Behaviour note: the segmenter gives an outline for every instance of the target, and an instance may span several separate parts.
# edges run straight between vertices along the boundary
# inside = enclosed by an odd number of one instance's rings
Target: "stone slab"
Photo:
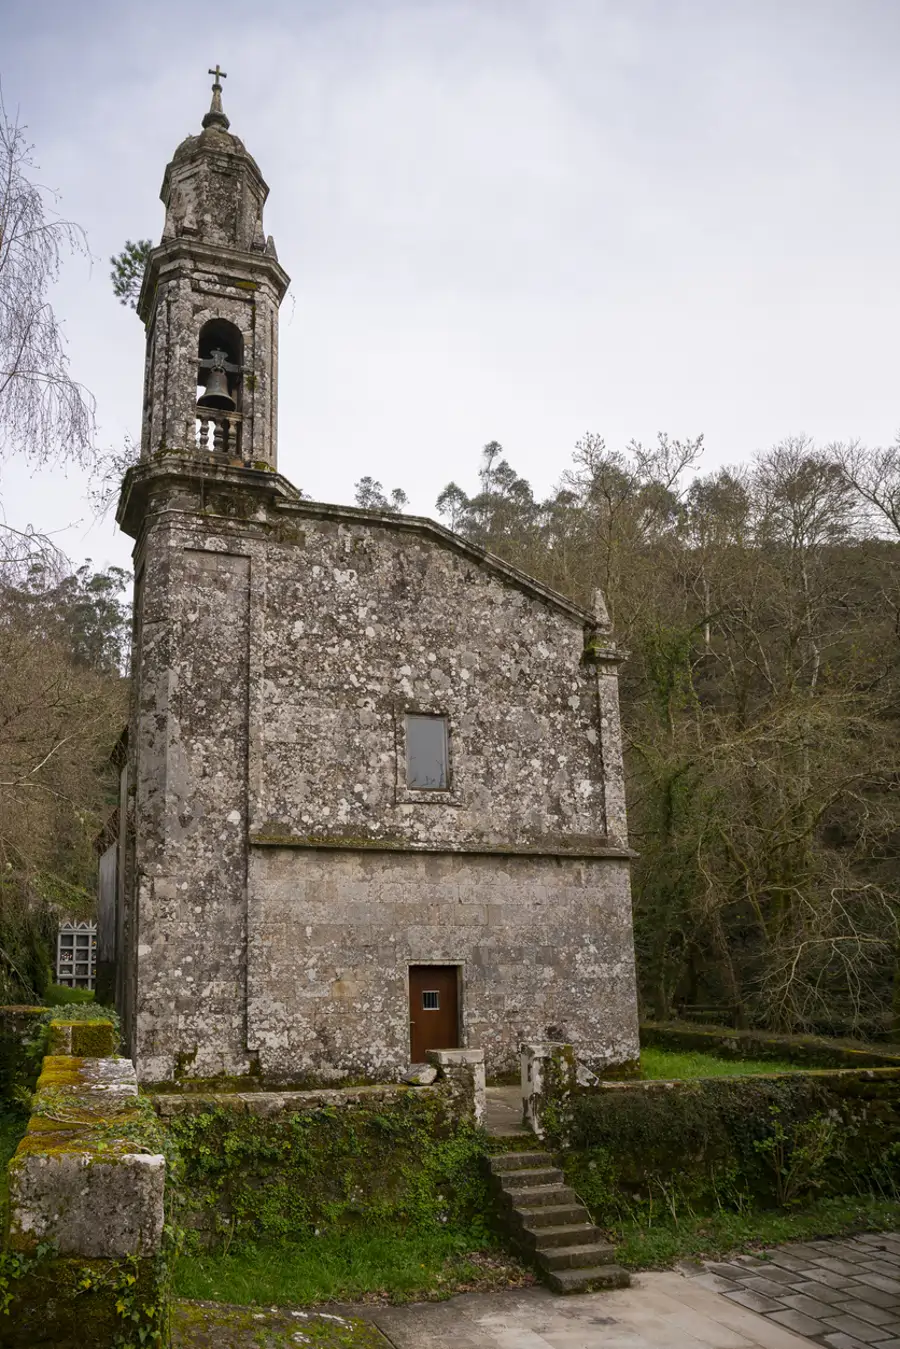
[[[14,1250],[31,1250],[41,1243],[52,1243],[58,1255],[113,1259],[155,1255],[162,1242],[166,1164],[163,1155],[140,1148],[131,1129],[138,1117],[135,1069],[129,1060],[119,1058],[91,1059],[47,1055],[38,1082],[34,1114],[8,1168],[9,1198],[9,1244]]]
[[[864,1349],[868,1346],[885,1346],[900,1335],[900,1277],[884,1274],[885,1267],[900,1275],[900,1270],[885,1257],[900,1256],[900,1239],[896,1233],[880,1233],[851,1238],[794,1243],[764,1252],[770,1268],[764,1272],[757,1257],[737,1256],[732,1259],[705,1262],[701,1276],[690,1270],[695,1283],[701,1280],[708,1289],[721,1291],[727,1301],[742,1305],[828,1349]]]

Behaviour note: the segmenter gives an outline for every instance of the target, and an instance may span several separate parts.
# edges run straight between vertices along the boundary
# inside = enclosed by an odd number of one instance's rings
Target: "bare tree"
[[[55,215],[52,194],[35,181],[32,151],[19,120],[10,120],[0,98],[0,455],[21,454],[39,463],[64,458],[85,462],[90,455],[94,434],[94,400],[84,387],[71,377],[62,330],[48,299],[48,289],[58,275],[64,252],[88,253],[84,233],[78,226]]]
[[[869,449],[856,442],[831,447],[830,452],[839,464],[847,482],[863,501],[877,524],[883,527],[886,523],[891,532],[900,538],[900,436],[890,447]]]

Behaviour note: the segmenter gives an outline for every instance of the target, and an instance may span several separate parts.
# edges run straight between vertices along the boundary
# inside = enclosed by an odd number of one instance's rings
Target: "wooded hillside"
[[[620,454],[590,434],[577,444],[572,463],[549,498],[540,502],[493,442],[484,449],[478,492],[470,496],[452,483],[439,495],[438,509],[452,527],[590,607],[596,587],[605,595],[617,640],[629,653],[621,685],[633,846],[641,853],[634,870],[636,937],[644,1014],[666,1018],[681,1004],[725,1009],[738,1023],[838,1031],[883,1029],[900,1006],[898,943],[900,864],[900,450],[818,449],[804,439],[788,440],[747,466],[700,475],[702,441],[632,445]]]
[[[37,550],[33,536],[24,542],[19,560],[8,554],[0,568],[0,1002],[33,1001],[44,993],[50,980],[57,922],[61,916],[94,916],[97,866],[93,842],[116,802],[114,775],[107,764],[125,718],[130,617],[125,588],[129,575],[116,567],[94,573],[88,565],[67,574],[57,553]]]

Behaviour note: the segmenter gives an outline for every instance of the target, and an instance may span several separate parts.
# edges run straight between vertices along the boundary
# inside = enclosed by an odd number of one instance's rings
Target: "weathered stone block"
[[[577,1070],[575,1055],[571,1045],[555,1042],[522,1044],[520,1053],[524,1123],[541,1139],[551,1128],[564,1141],[568,1133],[571,1096],[576,1086]]]
[[[148,1333],[157,1331],[163,1320],[162,1266],[165,1160],[158,1147],[158,1128],[149,1105],[138,1100],[134,1067],[127,1059],[85,1059],[59,1055],[46,1057],[36,1090],[32,1119],[9,1167],[9,1204],[10,1320],[0,1319],[0,1346],[55,1346],[63,1349],[88,1344],[97,1349],[124,1342],[123,1333],[135,1331],[132,1313]]]
[[[107,1019],[99,1017],[95,1020],[68,1020],[60,1016],[51,1021],[48,1034],[47,1051],[48,1055],[69,1055],[87,1058],[99,1058],[115,1054],[118,1046],[118,1037],[112,1023]]]
[[[437,1069],[439,1077],[445,1079],[457,1089],[465,1103],[463,1109],[478,1127],[484,1124],[486,1113],[486,1088],[484,1051],[479,1049],[467,1050],[466,1049],[429,1051],[427,1061]]]
[[[96,1150],[67,1152],[68,1138],[63,1132],[42,1134],[39,1151],[17,1155],[9,1165],[10,1245],[16,1249],[30,1249],[42,1242],[51,1242],[62,1255],[76,1254],[91,1257],[111,1258],[157,1251],[162,1237],[165,1163],[164,1156],[125,1152],[107,1159],[97,1155]]]

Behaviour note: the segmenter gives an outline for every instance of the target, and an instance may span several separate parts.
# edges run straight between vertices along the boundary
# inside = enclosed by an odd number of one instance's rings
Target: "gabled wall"
[[[162,456],[132,473],[119,515],[137,535],[138,603],[132,748],[135,860],[129,907],[135,1005],[132,1038],[142,1078],[261,1071],[289,1079],[307,1074],[396,1076],[409,1061],[406,968],[411,963],[458,963],[463,979],[462,1044],[486,1048],[489,1072],[510,1066],[520,1037],[546,1036],[549,1023],[599,1059],[634,1057],[637,1039],[615,650],[605,645],[590,616],[429,523],[301,502],[281,478]],[[410,792],[405,782],[404,717],[407,711],[439,713],[450,719],[451,779],[447,792]]]

